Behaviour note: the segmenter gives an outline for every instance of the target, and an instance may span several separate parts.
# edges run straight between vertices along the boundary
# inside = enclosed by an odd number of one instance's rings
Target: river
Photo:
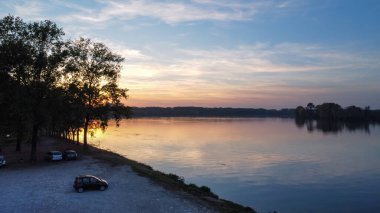
[[[369,125],[364,128],[336,128],[336,124],[324,128],[312,123],[304,124],[297,123],[292,119],[256,118],[142,118],[138,119],[122,120],[119,128],[111,124],[106,132],[96,131],[89,143],[121,154],[127,157],[150,165],[155,169],[168,173],[174,173],[185,178],[185,182],[208,186],[220,197],[253,207],[260,212],[276,211],[280,213],[309,212],[380,212],[380,126]]]

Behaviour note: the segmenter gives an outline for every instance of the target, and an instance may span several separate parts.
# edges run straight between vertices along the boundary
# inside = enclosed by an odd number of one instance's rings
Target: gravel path
[[[34,168],[14,169],[0,169],[0,212],[111,212],[115,213],[120,212],[160,212],[164,213],[171,212],[212,212],[211,210],[185,195],[181,193],[167,190],[145,178],[137,175],[129,166],[119,166],[113,167],[90,157],[85,157],[79,161],[57,162],[53,162],[49,165]],[[86,191],[82,193],[75,192],[72,186],[74,181],[74,177],[81,174],[92,174],[101,178],[106,179],[109,183],[109,188],[104,191]]]

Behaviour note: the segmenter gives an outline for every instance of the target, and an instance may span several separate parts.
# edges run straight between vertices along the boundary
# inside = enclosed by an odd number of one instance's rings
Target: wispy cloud
[[[13,10],[12,12],[14,15],[22,17],[26,19],[33,20],[39,20],[44,19],[42,15],[44,11],[46,8],[42,2],[34,0],[30,1],[18,1],[14,2],[10,1],[5,1],[1,3],[4,6]]]
[[[105,43],[114,51],[126,58],[121,80],[122,86],[129,88],[132,105],[159,105],[260,106],[282,106],[302,100],[314,100],[324,101],[320,97],[330,97],[332,101],[355,94],[357,100],[367,94],[378,97],[380,89],[378,84],[380,64],[378,48],[361,47],[360,41],[375,46],[379,40],[366,35],[362,41],[351,40],[360,43],[350,46],[344,41],[326,39],[332,33],[321,36],[310,36],[304,31],[298,31],[299,27],[308,27],[314,23],[306,20],[326,17],[318,15],[336,3],[326,0],[316,2],[309,0],[257,0],[253,1],[241,0],[188,0],[184,1],[150,0],[93,0],[89,1],[61,0],[15,0],[13,1],[0,1],[0,15],[11,14],[22,17],[25,21],[48,19],[54,21],[66,31],[68,37],[75,39],[81,36]],[[305,21],[292,22],[298,16],[306,17]],[[339,39],[342,34],[334,31],[333,37]],[[330,25],[340,29],[341,21]],[[315,25],[321,32],[326,29],[319,25]],[[362,34],[377,34],[367,30]],[[351,30],[354,36],[360,37]],[[293,42],[285,42],[291,38]]]
[[[108,1],[99,1],[103,6],[100,10],[95,12],[93,11],[68,14],[61,19],[67,21],[74,20],[91,23],[99,23],[109,21],[113,19],[128,20],[140,17],[149,17],[161,20],[166,23],[173,24],[181,22],[185,22],[205,20],[215,20],[219,21],[234,20],[251,20],[259,10],[273,4],[272,1],[256,1],[251,3],[235,1],[234,2],[222,1],[198,0],[191,3],[177,2],[152,1],[150,0],[141,0],[119,1],[112,0]]]
[[[198,49],[178,49],[174,51],[175,57],[169,62],[158,57],[150,56],[147,52],[144,58],[150,58],[152,61],[144,61],[143,66],[139,63],[134,65],[136,69],[139,65],[143,70],[147,70],[150,64],[154,64],[152,70],[156,70],[156,73],[180,73],[187,77],[209,74],[223,73],[227,77],[228,73],[239,74],[274,73],[314,72],[361,68],[370,69],[378,68],[377,55],[368,56],[364,57],[355,53],[325,48],[318,45],[308,45],[293,43],[283,43],[274,45],[263,43],[259,43],[252,46],[243,46],[233,49],[224,49],[222,48],[210,50]]]
[[[277,102],[279,106],[285,102],[296,101],[297,97],[318,97],[321,93],[325,95],[334,90],[347,89],[347,85],[352,85],[361,75],[356,69],[375,69],[380,67],[376,55],[363,57],[363,55],[343,50],[324,47],[320,45],[312,45],[293,43],[270,44],[265,42],[250,46],[243,46],[232,49],[216,49],[212,50],[196,49],[178,49],[174,51],[175,57],[170,61],[155,57],[141,63],[127,62],[123,73],[122,83],[130,88],[134,95],[138,97],[137,101],[131,94],[132,103],[136,105],[149,105],[148,100],[155,104],[165,102],[169,106],[171,101],[180,100],[188,105],[200,103],[203,99],[203,105],[213,106],[222,103],[246,103],[242,106],[255,105],[262,105],[270,100]],[[367,88],[377,82],[367,82]],[[159,103],[155,99],[160,99]],[[164,88],[156,92],[160,88]]]
[[[110,22],[115,21],[115,22],[132,20],[138,18],[150,18],[153,20],[159,20],[168,24],[178,24],[183,22],[212,21],[247,21],[255,19],[257,14],[280,9],[285,9],[290,6],[297,5],[295,0],[270,0],[244,1],[236,0],[238,1],[195,0],[186,2],[178,1],[132,0],[95,0],[91,3],[97,7],[88,7],[88,2],[76,2],[60,0],[48,0],[44,1],[32,0],[17,0],[13,2],[0,2],[0,6],[4,6],[11,9],[11,13],[22,17],[31,20],[52,18],[57,21],[67,24],[67,27],[74,25],[80,28],[105,28]],[[59,11],[59,13],[54,13],[54,11]]]

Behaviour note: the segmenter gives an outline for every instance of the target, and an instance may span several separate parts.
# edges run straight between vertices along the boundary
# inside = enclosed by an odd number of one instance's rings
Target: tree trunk
[[[37,140],[39,125],[33,125],[32,139],[31,146],[31,152],[30,161],[32,162],[36,162],[37,158],[36,151],[37,144]]]
[[[71,132],[71,137],[72,135],[71,142],[73,142],[74,144],[75,140],[75,132],[77,132],[73,129]]]
[[[17,136],[16,148],[16,152],[21,152],[21,142],[22,140],[20,136]]]
[[[80,132],[78,127],[77,132],[77,136],[76,134],[77,139],[76,143],[77,141],[77,145],[79,145],[79,134]]]
[[[86,115],[84,126],[84,130],[83,141],[83,149],[88,149],[87,139],[87,135],[89,120],[89,115]]]
[[[22,124],[21,125],[21,120],[22,119],[18,118],[17,125],[17,131],[16,152],[21,152],[21,145],[23,134],[23,129],[24,131]]]

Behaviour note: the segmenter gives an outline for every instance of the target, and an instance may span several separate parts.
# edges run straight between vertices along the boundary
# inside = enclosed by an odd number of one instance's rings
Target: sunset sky
[[[57,23],[66,33],[67,38],[75,39],[80,36],[103,42],[115,52],[126,58],[121,75],[120,83],[122,87],[128,88],[130,97],[126,104],[132,106],[159,106],[252,107],[279,108],[294,107],[312,102],[317,104],[325,102],[335,102],[345,107],[350,105],[365,106],[380,109],[380,0],[216,0],[160,1],[142,0],[138,1],[96,0],[42,0],[38,1],[12,0],[0,0],[0,14],[2,18],[9,14],[22,17],[25,21],[34,21],[48,19]]]

